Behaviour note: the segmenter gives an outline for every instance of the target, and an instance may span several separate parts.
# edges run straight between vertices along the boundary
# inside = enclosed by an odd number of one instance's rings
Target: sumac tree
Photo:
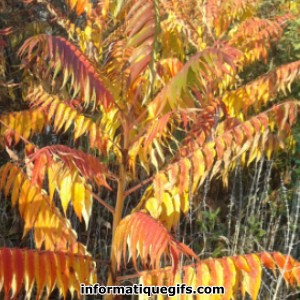
[[[261,285],[263,267],[270,269],[289,286],[300,286],[300,264],[288,254],[264,251],[217,258],[201,259],[196,251],[175,237],[181,222],[195,204],[190,201],[207,180],[220,180],[227,187],[230,175],[237,166],[247,168],[263,159],[269,159],[279,151],[284,151],[292,141],[291,128],[297,121],[299,101],[290,96],[292,84],[300,77],[300,61],[294,61],[276,67],[269,65],[269,53],[281,38],[288,23],[298,18],[299,10],[292,0],[289,5],[282,2],[275,7],[277,14],[268,16],[263,11],[265,2],[257,0],[204,1],[150,0],[106,1],[70,0],[66,1],[24,0],[20,10],[43,11],[47,20],[41,19],[32,27],[16,28],[12,20],[5,19],[0,30],[1,76],[2,95],[20,103],[21,109],[11,109],[0,114],[0,143],[11,158],[0,168],[0,186],[2,202],[10,201],[12,213],[16,206],[23,223],[23,240],[30,235],[34,241],[34,249],[4,247],[0,249],[0,288],[7,299],[22,294],[25,298],[48,296],[57,288],[61,297],[78,296],[80,283],[91,284],[97,282],[97,269],[105,265],[108,271],[105,280],[108,285],[117,285],[132,277],[147,285],[173,285],[185,283],[194,287],[202,285],[223,285],[226,290],[225,296],[205,296],[209,299],[236,299],[239,295],[257,299]],[[69,219],[72,212],[87,228],[93,215],[93,201],[97,201],[111,213],[112,228],[111,234],[110,261],[103,261],[93,257],[78,237]],[[273,68],[263,74],[254,69],[253,65]],[[17,85],[9,86],[14,71],[20,80]],[[252,67],[254,77],[250,81],[243,77]],[[2,11],[9,13],[9,4],[4,1]],[[11,67],[12,58],[18,65],[17,71]],[[131,207],[131,213],[125,212],[124,205]],[[132,195],[142,197],[133,202]],[[129,275],[125,265],[134,274]]]

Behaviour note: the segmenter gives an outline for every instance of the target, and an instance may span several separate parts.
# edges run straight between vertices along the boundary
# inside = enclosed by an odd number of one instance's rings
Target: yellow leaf
[[[199,182],[203,176],[205,171],[205,162],[204,158],[203,153],[200,149],[197,149],[192,157],[193,176],[193,180],[192,191],[194,192],[197,188]]]
[[[15,180],[16,174],[18,173],[18,169],[13,167],[14,168],[11,168],[8,176],[6,182],[4,190],[4,194],[6,198],[7,197],[11,189],[12,185]]]
[[[83,182],[80,182],[77,178],[77,181],[73,182],[72,187],[72,202],[74,210],[76,214],[80,221],[81,223],[82,219],[82,212],[84,204],[85,198],[85,187]]]
[[[172,226],[173,228],[177,227],[178,224],[180,220],[181,202],[181,196],[177,193],[172,193],[173,207],[174,207],[173,216],[173,222]]]
[[[30,181],[26,180],[23,184],[21,188],[19,199],[19,211],[21,216],[23,217],[25,209],[28,204],[28,194],[31,186]]]
[[[197,285],[197,276],[193,267],[187,267],[185,270],[185,275],[183,281],[185,283],[188,285],[193,287],[193,289],[196,289]],[[188,300],[192,300],[194,299],[194,295],[185,295],[184,299]]]
[[[65,132],[67,131],[72,124],[74,120],[77,116],[78,115],[77,111],[73,110],[72,110],[70,114],[69,114],[65,124],[64,131]]]
[[[68,206],[68,205],[71,199],[72,191],[72,176],[69,174],[68,174],[64,177],[63,177],[59,183],[59,193],[63,209],[65,216]]]
[[[162,215],[161,219],[165,224],[167,229],[170,230],[172,227],[174,223],[174,212],[175,210],[171,195],[167,192],[165,192],[164,194],[163,192],[162,202],[161,207],[162,205]]]
[[[85,120],[85,116],[81,115],[79,116],[75,119],[75,125],[74,140],[78,139],[83,133],[84,135],[85,130],[84,126]]]
[[[180,204],[182,212],[185,214],[187,214],[189,210],[189,193],[187,192],[185,192],[181,194],[180,197],[181,204]]]
[[[153,197],[152,197],[148,199],[145,204],[145,207],[150,214],[153,218],[158,219],[161,213],[162,207],[161,209],[160,201],[157,199]]]
[[[11,202],[12,200],[12,206],[13,208],[16,204],[18,200],[20,189],[21,186],[24,179],[23,174],[19,172],[14,181],[14,185],[12,191]]]
[[[209,286],[211,279],[210,273],[207,264],[203,263],[200,263],[197,267],[197,286]],[[210,299],[210,295],[203,295],[197,294],[196,298],[197,300]]]
[[[55,168],[55,165],[50,165],[48,169],[48,181],[49,197],[50,203],[52,203],[53,197],[57,183],[56,178],[56,173],[53,168]]]
[[[28,232],[28,231],[32,229],[37,218],[40,208],[42,201],[45,201],[45,199],[43,199],[42,195],[38,194],[36,194],[31,202],[30,208],[26,209],[24,213],[24,223],[25,221],[24,228],[23,237],[21,238],[24,238]]]
[[[86,229],[88,227],[88,223],[91,215],[92,210],[93,198],[92,193],[92,189],[91,185],[86,184],[85,187],[85,193],[84,204],[82,212],[82,215],[86,225]]]

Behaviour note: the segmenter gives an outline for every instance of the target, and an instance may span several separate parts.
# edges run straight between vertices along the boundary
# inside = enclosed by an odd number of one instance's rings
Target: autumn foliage
[[[278,65],[270,64],[269,54],[285,33],[289,23],[299,19],[299,8],[282,2],[272,17],[262,14],[263,0],[197,1],[158,0],[98,1],[80,0],[48,1],[23,0],[20,11],[46,11],[47,21],[24,30],[24,35],[19,35],[17,25],[1,21],[0,38],[0,96],[20,105],[18,110],[11,104],[0,113],[0,148],[9,158],[0,162],[0,190],[2,203],[6,202],[12,215],[17,213],[22,221],[23,231],[19,247],[0,247],[0,290],[6,299],[17,297],[40,299],[58,293],[63,299],[80,297],[80,283],[118,285],[130,278],[145,285],[174,285],[182,283],[195,287],[202,285],[225,286],[225,295],[213,296],[205,295],[205,299],[235,299],[239,297],[257,299],[262,285],[263,270],[269,269],[275,278],[281,278],[289,289],[300,287],[300,263],[288,253],[259,249],[258,253],[247,253],[247,249],[232,256],[203,258],[193,245],[177,238],[183,221],[199,203],[191,201],[209,180],[221,182],[225,190],[228,186],[231,174],[239,167],[246,169],[287,150],[295,143],[292,128],[297,125],[297,115],[300,102],[291,92],[300,75],[300,60]],[[96,201],[111,214],[108,219],[111,245],[104,247],[109,253],[109,262],[87,249],[85,233],[96,213],[93,205]],[[17,73],[17,87],[10,85],[10,76]],[[7,13],[16,5],[13,1],[2,8]],[[98,277],[100,268],[106,268],[105,279]],[[261,73],[255,69],[257,65],[263,66]],[[26,243],[32,237],[31,250]],[[252,74],[251,79],[245,78],[243,74]],[[192,299],[183,294],[182,299]]]

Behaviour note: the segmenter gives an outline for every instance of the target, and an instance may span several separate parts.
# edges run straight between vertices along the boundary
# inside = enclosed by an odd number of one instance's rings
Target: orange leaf
[[[137,269],[137,257],[139,256],[144,267],[148,264],[152,265],[152,267],[159,268],[160,260],[163,253],[170,253],[172,260],[172,266],[173,274],[175,274],[178,264],[178,256],[181,252],[185,255],[192,256],[198,259],[195,253],[188,247],[174,240],[174,239],[162,224],[143,212],[137,212],[128,216],[122,220],[117,228],[113,244],[113,252],[117,261],[118,269],[121,265],[121,258],[122,254],[125,262],[126,258],[126,242],[128,245],[128,254],[132,257],[135,268]]]

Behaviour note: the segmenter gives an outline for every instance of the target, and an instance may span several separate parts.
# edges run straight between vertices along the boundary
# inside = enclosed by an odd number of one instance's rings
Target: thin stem
[[[126,175],[125,167],[123,163],[121,163],[120,166],[119,170],[119,174],[118,187],[116,204],[114,216],[113,227],[112,247],[111,254],[111,268],[109,273],[107,285],[110,286],[114,285],[116,281],[115,277],[115,273],[117,268],[117,264],[115,256],[113,252],[113,246],[116,229],[120,222],[121,221],[125,197],[124,192],[126,182],[125,179],[125,173]],[[109,297],[106,298],[109,299]]]
[[[92,193],[93,197],[94,198],[101,204],[106,208],[114,215],[115,213],[115,209],[108,204],[102,199],[99,197],[94,193]]]
[[[152,176],[142,181],[138,184],[131,188],[125,191],[125,197],[126,197],[133,192],[137,190],[143,186],[147,184],[153,180],[155,176]]]
[[[129,136],[129,132],[126,120],[123,123],[124,136],[123,147],[124,151],[122,151],[122,160],[119,166],[119,173],[118,186],[116,203],[114,215],[113,225],[112,248],[113,249],[114,240],[116,229],[120,222],[122,217],[124,205],[124,201],[126,197],[125,193],[126,183],[126,174],[127,154],[126,152],[128,148]],[[116,281],[115,278],[115,273],[117,268],[117,264],[115,256],[111,249],[111,268],[109,273],[107,285],[114,285]]]

